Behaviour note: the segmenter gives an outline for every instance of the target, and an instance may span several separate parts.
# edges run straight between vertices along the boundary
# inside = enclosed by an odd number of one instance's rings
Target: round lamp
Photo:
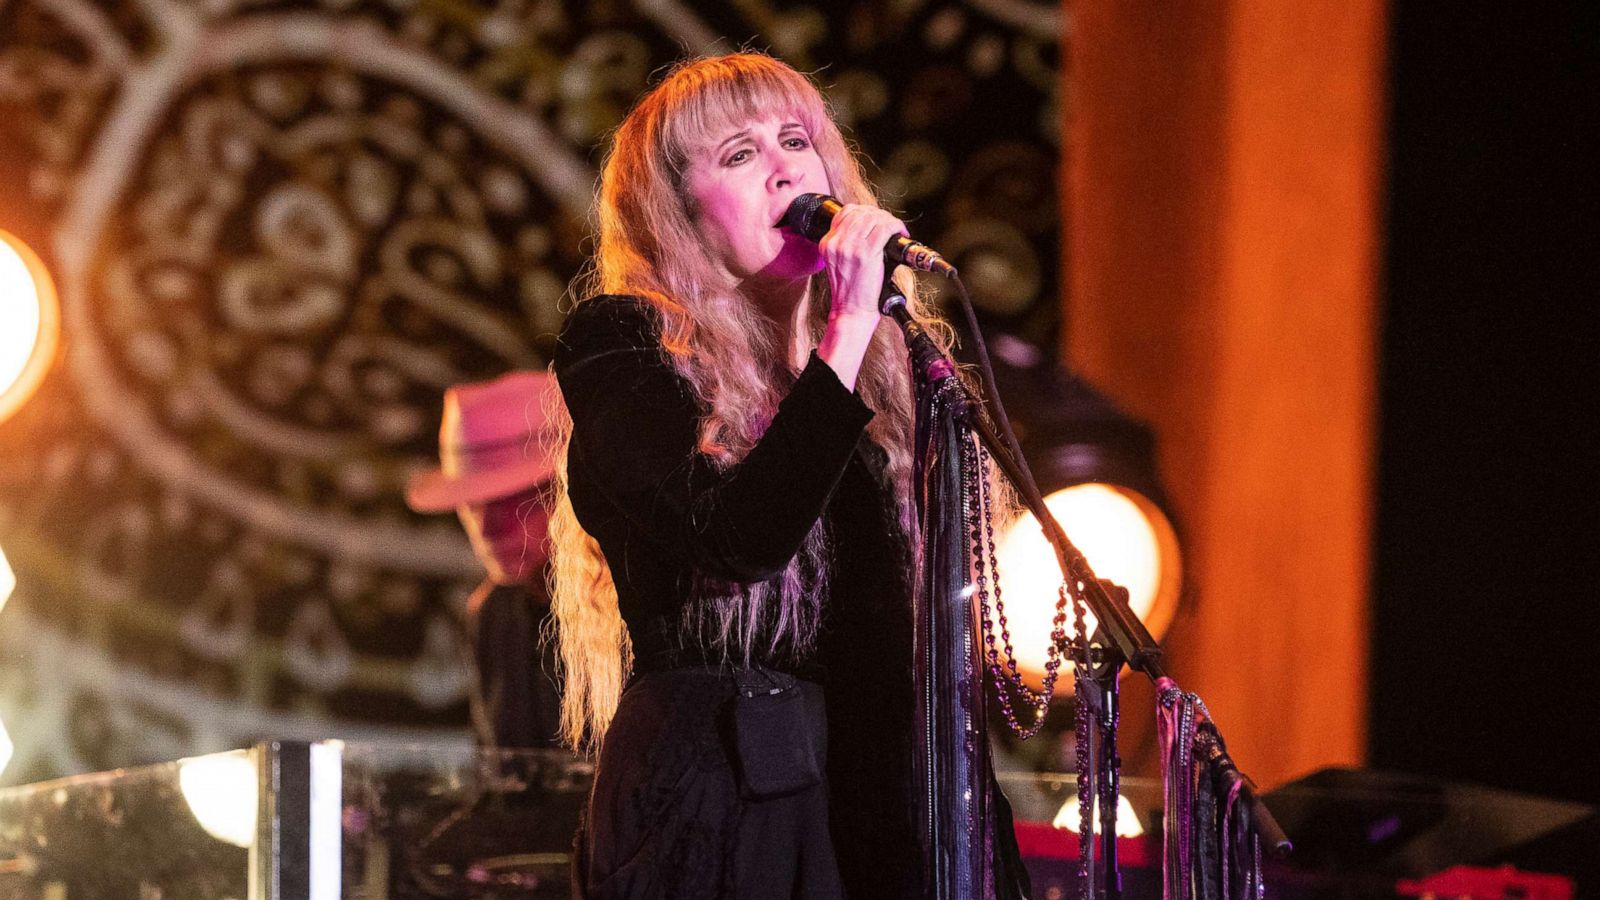
[[[997,367],[996,375],[1019,434],[1019,441],[1048,508],[1099,577],[1128,589],[1130,607],[1157,641],[1162,637],[1178,609],[1183,578],[1178,536],[1157,473],[1152,430],[1120,411],[1094,388],[1052,361],[1042,359],[1026,367]],[[1026,512],[1000,529],[996,547],[1000,588],[1018,666],[1025,681],[1037,690],[1042,684],[1062,574],[1054,551],[1032,513]],[[1057,680],[1058,696],[1072,693],[1071,677]],[[1091,635],[1096,626],[1092,612],[1085,623]],[[1073,631],[1070,605],[1067,629]]]
[[[38,255],[18,238],[0,229],[0,422],[4,422],[34,394],[55,357],[59,342],[60,314],[58,299],[52,279]]]

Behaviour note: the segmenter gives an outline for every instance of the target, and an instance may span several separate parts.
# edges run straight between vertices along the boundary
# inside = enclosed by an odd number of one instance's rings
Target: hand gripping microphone
[[[815,193],[807,193],[796,196],[779,224],[815,243],[828,233],[833,217],[842,210],[842,204],[831,196]],[[895,235],[885,247],[885,257],[894,263],[953,277],[957,269],[930,248],[903,235]]]

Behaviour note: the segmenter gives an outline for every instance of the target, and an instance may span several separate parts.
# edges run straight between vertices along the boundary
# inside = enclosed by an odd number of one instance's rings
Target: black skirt
[[[728,668],[696,667],[655,671],[636,677],[624,692],[602,748],[584,829],[579,833],[575,875],[577,893],[586,900],[792,900],[838,900],[845,896],[829,832],[826,780],[783,796],[753,801],[741,791],[733,716],[736,680]],[[827,723],[820,713],[803,726],[824,735]]]

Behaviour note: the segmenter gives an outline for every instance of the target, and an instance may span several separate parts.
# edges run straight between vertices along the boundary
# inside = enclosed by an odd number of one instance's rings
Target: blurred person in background
[[[445,392],[440,435],[440,467],[416,474],[407,485],[406,503],[421,513],[456,512],[486,575],[466,603],[466,630],[475,666],[470,702],[474,730],[481,747],[506,750],[543,749],[559,746],[559,681],[546,578],[548,505],[555,462],[544,434],[546,397],[553,380],[544,372],[516,371],[488,381],[456,385]]]

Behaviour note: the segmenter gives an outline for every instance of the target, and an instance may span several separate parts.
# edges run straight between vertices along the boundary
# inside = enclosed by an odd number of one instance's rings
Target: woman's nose
[[[769,177],[769,187],[773,189],[791,188],[801,183],[805,174],[796,161],[780,158],[774,165]]]

